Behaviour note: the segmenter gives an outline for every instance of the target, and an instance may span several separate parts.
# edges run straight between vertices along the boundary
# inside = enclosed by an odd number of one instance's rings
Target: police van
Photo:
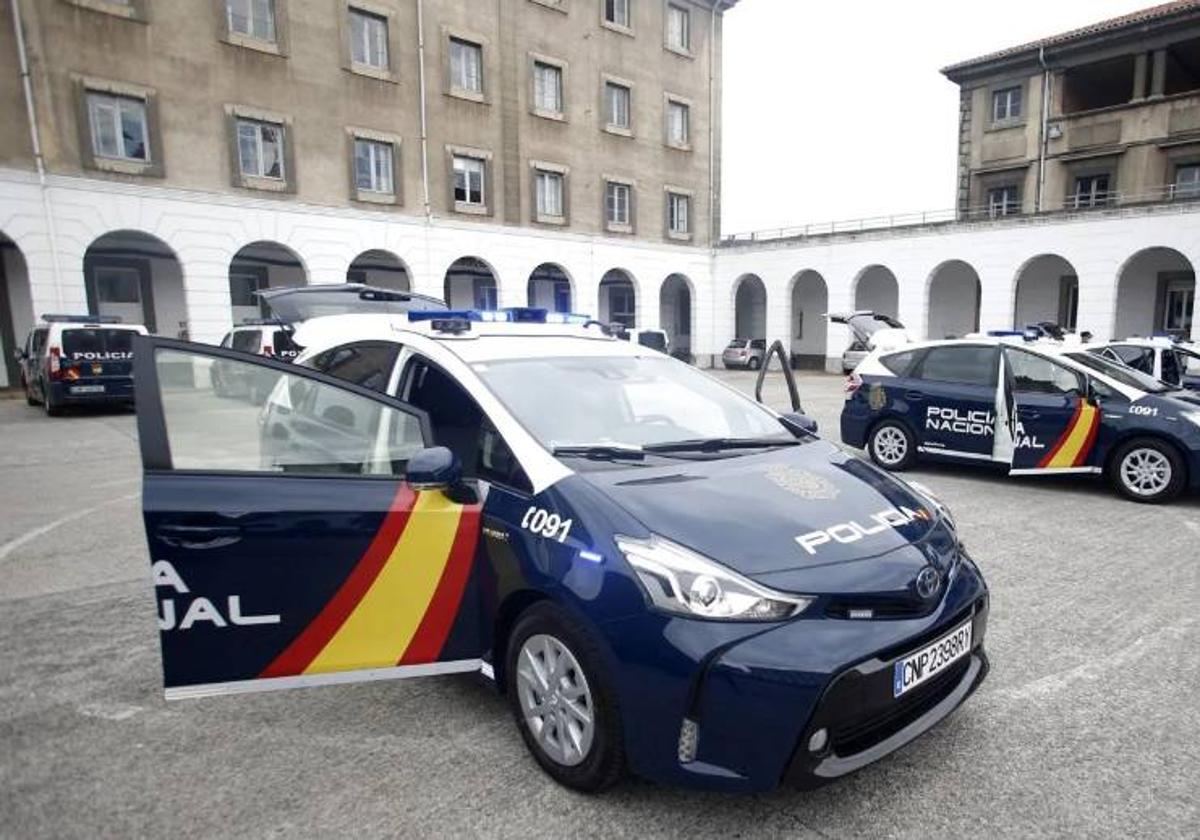
[[[133,337],[147,333],[145,326],[121,323],[118,317],[85,315],[44,314],[29,333],[22,347],[16,351],[22,385],[28,405],[42,405],[47,415],[58,416],[66,407],[79,405],[114,404],[132,405],[134,398],[132,379]]]
[[[786,782],[810,787],[851,773],[914,740],[959,707],[984,679],[988,590],[945,508],[928,490],[908,484],[808,432],[806,417],[775,412],[698,370],[580,317],[520,309],[339,315],[305,320],[295,337],[304,350],[295,362],[162,338],[142,339],[136,357],[144,516],[156,594],[166,695],[177,698],[457,673],[480,673],[506,697],[523,740],[540,766],[560,783],[582,790],[602,790],[628,771],[662,782],[724,790],[761,791]],[[234,366],[266,396],[261,407],[218,397],[207,370],[217,363]],[[188,382],[161,377],[182,364],[193,370]]]
[[[866,450],[874,462],[887,470],[904,470],[921,456],[963,463],[1001,464],[1013,475],[1080,473],[1106,475],[1120,495],[1138,502],[1165,502],[1186,490],[1200,490],[1200,397],[1098,354],[1079,342],[1030,341],[1017,334],[919,343],[872,353],[848,379],[840,424],[843,443]]]
[[[1096,344],[1089,344],[1088,349],[1097,354],[1129,366],[1177,388],[1200,392],[1200,354],[1194,346],[1165,336],[1146,337],[1135,337]]]

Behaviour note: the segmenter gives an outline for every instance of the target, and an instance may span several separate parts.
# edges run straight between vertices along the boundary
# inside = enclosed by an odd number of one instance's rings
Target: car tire
[[[1109,478],[1118,494],[1132,501],[1149,504],[1165,503],[1180,494],[1187,482],[1186,465],[1182,457],[1174,446],[1156,438],[1144,437],[1130,440],[1120,446],[1114,454],[1109,464]]]
[[[63,409],[59,406],[54,405],[48,394],[43,394],[43,398],[42,405],[47,416],[52,417],[58,417],[62,415]]]
[[[892,420],[884,420],[872,427],[867,439],[867,451],[875,464],[888,471],[902,471],[912,466],[916,459],[916,440],[905,424]]]
[[[34,397],[28,382],[23,382],[22,384],[27,405],[32,406],[38,405],[38,403]]]
[[[757,358],[751,358],[748,364],[749,370],[758,370],[761,364]]]
[[[614,786],[624,772],[625,754],[619,709],[614,690],[599,647],[587,630],[561,609],[545,601],[526,609],[514,626],[507,645],[505,674],[508,699],[519,731],[533,757],[549,776],[569,788],[589,794]],[[551,668],[564,668],[558,679],[549,682],[543,669],[552,658]],[[584,719],[590,714],[590,732]]]

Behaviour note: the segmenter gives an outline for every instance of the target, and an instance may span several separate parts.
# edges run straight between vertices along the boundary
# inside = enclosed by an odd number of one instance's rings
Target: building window
[[[534,104],[536,110],[556,114],[561,114],[563,110],[563,72],[561,67],[540,61],[534,61]]]
[[[349,11],[350,21],[350,43],[351,59],[353,63],[386,70],[389,66],[388,41],[388,24],[385,17],[352,7]]]
[[[539,218],[544,217],[559,219],[564,218],[564,178],[562,173],[543,170],[537,170],[535,174],[535,192],[536,212]]]
[[[281,180],[285,179],[284,164],[284,130],[282,124],[239,118],[237,122],[237,132],[239,163],[240,173],[245,176],[276,179]]]
[[[454,155],[453,160],[454,184],[454,199],[457,204],[481,208],[485,206],[484,178],[485,168],[485,160],[462,155]]]
[[[673,236],[686,236],[690,234],[690,196],[678,193],[668,193],[668,232]]]
[[[605,104],[607,127],[628,131],[630,127],[630,115],[631,91],[629,87],[613,82],[606,82],[605,89]]]
[[[273,43],[276,39],[276,21],[274,0],[226,0],[227,22],[229,32],[242,35]]]
[[[357,190],[383,194],[395,194],[393,171],[394,153],[392,143],[356,138],[354,142],[355,154],[355,182]]]
[[[1192,325],[1192,316],[1194,301],[1194,281],[1189,279],[1185,281],[1172,281],[1166,288],[1162,328],[1165,331],[1190,337]]]
[[[992,218],[1019,213],[1018,194],[1018,189],[1016,185],[1005,185],[989,189],[987,194],[988,214]]]
[[[690,14],[688,9],[672,4],[668,4],[666,18],[666,41],[669,49],[685,52],[690,52]]]
[[[1075,189],[1070,201],[1074,209],[1102,206],[1110,202],[1111,194],[1109,190],[1109,177],[1107,173],[1076,177],[1075,182]]]
[[[1022,88],[1018,86],[992,91],[992,122],[997,123],[1019,119],[1021,115],[1021,100]]]
[[[608,23],[625,28],[630,28],[630,4],[631,0],[603,0],[604,4],[604,20]]]
[[[1200,197],[1200,164],[1190,164],[1177,167],[1172,192],[1173,197],[1186,198],[1193,198]]]
[[[688,147],[690,140],[690,109],[687,104],[675,101],[668,100],[667,107],[667,144],[677,147]]]
[[[606,222],[611,227],[622,227],[627,228],[631,226],[631,201],[632,189],[629,184],[609,181],[606,185]]]
[[[88,115],[93,151],[96,157],[139,162],[149,162],[148,130],[145,101],[138,98],[89,92],[87,96]]]
[[[482,76],[482,47],[478,44],[456,38],[450,38],[450,80],[452,89],[481,94],[483,89]]]

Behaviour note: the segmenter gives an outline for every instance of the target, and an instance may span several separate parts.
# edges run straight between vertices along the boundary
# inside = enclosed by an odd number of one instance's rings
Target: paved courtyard
[[[552,784],[527,755],[502,700],[471,678],[442,678],[164,703],[161,693],[155,613],[139,511],[139,467],[133,415],[94,413],[51,420],[19,400],[0,400],[0,828],[9,837],[348,835],[570,837],[731,837],[1196,836],[1200,782],[1200,498],[1154,509],[1123,502],[1094,479],[1012,480],[997,472],[924,466],[913,473],[949,502],[994,594],[988,641],[993,667],[989,680],[965,707],[917,743],[852,777],[810,794],[786,790],[755,797],[697,794],[631,780],[602,797],[583,797]],[[842,378],[812,375],[800,379],[806,408],[836,440]],[[741,388],[753,389],[751,374],[720,373]],[[774,381],[767,398],[781,405],[784,389]]]

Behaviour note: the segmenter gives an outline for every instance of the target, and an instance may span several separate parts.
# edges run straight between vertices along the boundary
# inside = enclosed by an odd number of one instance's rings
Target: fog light
[[[698,743],[698,725],[695,721],[685,718],[682,723],[678,746],[678,758],[681,763],[688,763],[694,760],[696,756]]]
[[[824,727],[814,732],[810,737],[808,744],[808,748],[811,753],[819,753],[823,751],[827,745],[828,741],[828,731]]]

